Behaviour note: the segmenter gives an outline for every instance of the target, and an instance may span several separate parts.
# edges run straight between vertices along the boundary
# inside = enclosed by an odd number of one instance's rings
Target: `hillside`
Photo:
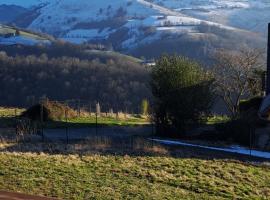
[[[146,68],[141,64],[141,60],[136,58],[100,48],[94,45],[75,45],[59,42],[44,46],[2,46],[0,54],[0,91],[0,105],[11,106],[29,106],[34,102],[38,102],[40,97],[47,97],[54,100],[81,99],[93,104],[98,101],[104,109],[112,108],[118,110],[125,110],[127,107],[134,112],[139,112],[141,101],[145,98],[150,99],[150,92],[148,86],[148,73]]]
[[[26,30],[20,29],[13,27],[1,24],[0,25],[0,45],[12,45],[16,44],[27,45],[49,44],[51,44],[51,42],[52,38],[50,37],[43,36],[40,34],[34,33]]]
[[[82,0],[78,1],[72,0],[48,1],[42,0],[35,3],[33,0],[30,5],[36,5],[26,13],[16,19],[12,22],[20,26],[33,30],[51,34],[58,38],[75,43],[100,43],[112,46],[115,50],[139,56],[150,58],[159,56],[163,52],[171,51],[170,47],[160,44],[164,42],[169,44],[173,41],[177,41],[173,44],[179,46],[172,51],[198,58],[191,53],[198,49],[197,54],[209,54],[203,49],[227,48],[234,49],[236,41],[240,46],[249,45],[264,48],[263,42],[265,42],[266,22],[270,21],[270,14],[267,12],[270,6],[267,1],[259,0],[237,1],[225,0],[220,1],[212,0],[201,1],[189,0],[182,1],[172,0],[116,0],[112,3],[106,0],[92,0],[94,1]],[[161,46],[158,52],[151,52],[152,48],[157,46]],[[209,27],[207,32],[199,27],[205,25]],[[147,50],[140,54],[142,48]],[[223,37],[223,32],[226,32],[226,38]],[[181,47],[185,42],[186,48]],[[213,31],[213,29],[219,29],[219,31]]]
[[[0,5],[0,22],[4,23],[8,23],[13,21],[19,16],[28,11],[29,11],[29,10],[23,7],[15,5],[9,5],[3,4],[5,5]]]

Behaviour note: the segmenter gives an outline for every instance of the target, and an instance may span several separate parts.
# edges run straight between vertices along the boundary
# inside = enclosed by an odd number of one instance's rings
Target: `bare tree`
[[[258,71],[263,66],[261,61],[262,51],[255,49],[243,49],[238,52],[229,52],[224,50],[220,50],[215,53],[214,57],[216,62],[213,68],[213,71],[215,79],[216,92],[222,99],[225,103],[228,110],[233,118],[237,117],[239,113],[239,106],[241,98],[246,98],[254,95],[260,91],[261,78]]]

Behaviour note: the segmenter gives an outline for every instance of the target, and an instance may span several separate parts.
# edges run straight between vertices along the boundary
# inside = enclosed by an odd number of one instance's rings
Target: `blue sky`
[[[33,5],[37,4],[42,1],[38,0],[0,0],[0,4],[3,4],[12,5],[12,4],[21,6],[25,7],[29,7]]]

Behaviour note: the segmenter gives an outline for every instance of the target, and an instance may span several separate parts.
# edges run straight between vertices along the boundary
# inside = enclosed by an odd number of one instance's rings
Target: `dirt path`
[[[58,200],[54,198],[43,197],[37,196],[33,196],[17,193],[8,192],[0,191],[0,200]]]

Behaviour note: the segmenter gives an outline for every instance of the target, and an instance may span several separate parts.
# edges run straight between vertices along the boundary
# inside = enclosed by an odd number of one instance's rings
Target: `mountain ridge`
[[[136,51],[144,46],[147,47],[165,40],[178,39],[181,37],[201,40],[209,44],[209,38],[214,39],[211,43],[216,43],[211,46],[218,46],[222,48],[227,44],[217,45],[216,36],[220,41],[224,39],[222,31],[227,33],[226,37],[229,41],[233,37],[241,38],[243,44],[253,43],[259,47],[265,39],[261,29],[257,32],[251,31],[243,26],[244,23],[238,20],[238,25],[234,26],[228,22],[222,23],[218,20],[213,19],[217,13],[224,13],[225,22],[230,15],[235,15],[242,10],[248,13],[248,9],[258,9],[262,7],[263,1],[259,0],[255,5],[254,0],[242,1],[221,0],[221,1],[212,0],[204,1],[187,0],[183,1],[169,0],[116,0],[112,3],[105,0],[94,1],[76,0],[37,1],[37,3],[27,15],[21,16],[14,22],[21,26],[33,30],[50,34],[58,38],[74,43],[99,43],[110,46],[114,49],[126,53]],[[264,21],[270,18],[270,14],[266,14]],[[265,3],[266,6],[270,8],[270,4]],[[166,48],[161,51],[165,52],[169,49]],[[222,14],[216,18],[223,18]],[[181,51],[175,51],[178,53],[184,53]],[[229,36],[229,34],[238,36]],[[39,3],[43,3],[41,7]],[[212,20],[209,16],[213,16]]]

